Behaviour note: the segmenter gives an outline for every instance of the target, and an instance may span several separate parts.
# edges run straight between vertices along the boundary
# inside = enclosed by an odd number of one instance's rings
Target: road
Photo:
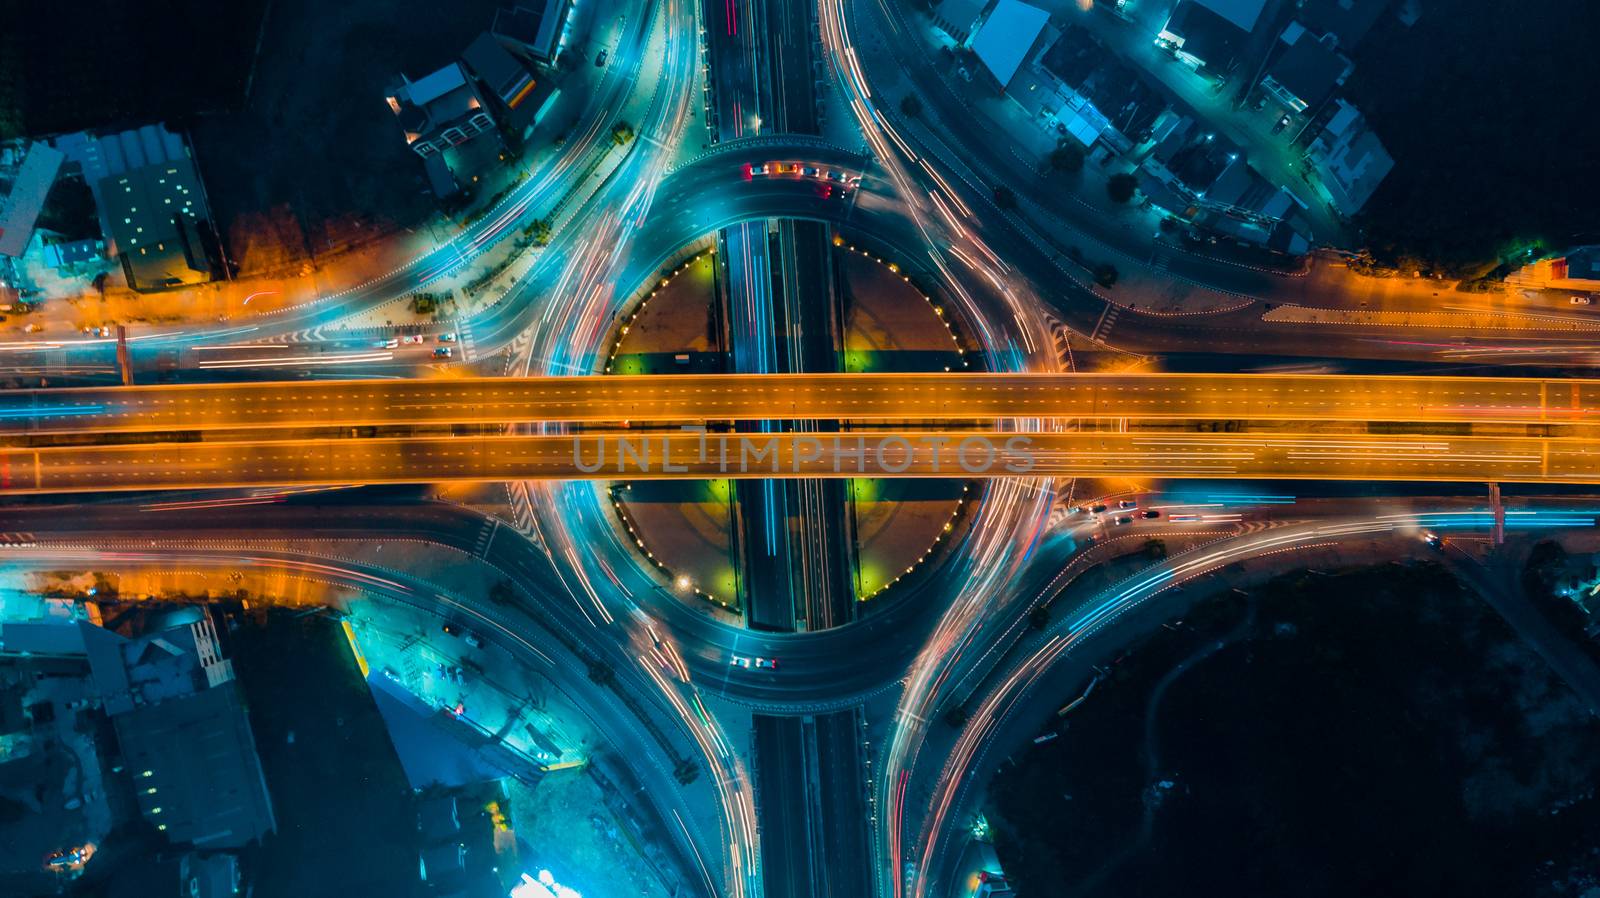
[[[931,430],[923,431],[703,435],[695,433],[537,435],[155,443],[0,450],[0,495],[240,487],[596,479],[600,480],[795,477],[1105,477],[1600,484],[1600,440],[1575,438],[1397,435],[1072,432],[1027,434]]]
[[[6,391],[0,394],[0,434],[64,434],[437,424],[504,424],[524,422],[676,422],[785,419],[872,421],[897,420],[979,421],[1010,418],[1074,418],[1178,420],[1455,422],[1460,423],[1590,424],[1600,421],[1600,380],[1467,377],[1240,374],[1138,374],[827,373],[794,375],[765,374],[423,379],[388,381],[311,381]]]

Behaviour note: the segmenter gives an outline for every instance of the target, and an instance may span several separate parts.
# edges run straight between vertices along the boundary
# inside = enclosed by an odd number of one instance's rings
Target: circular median
[[[839,303],[841,327],[836,339],[838,370],[850,373],[885,372],[935,372],[971,368],[972,358],[959,325],[937,299],[923,292],[899,264],[836,236],[827,251]],[[712,603],[734,613],[743,613],[741,594],[747,590],[739,543],[740,491],[732,479],[690,481],[640,481],[614,484],[609,491],[614,511],[646,562],[656,568],[678,596]],[[894,596],[894,588],[938,558],[939,548],[961,532],[967,497],[974,495],[963,481],[856,478],[844,482],[844,519],[827,525],[843,528],[850,545],[849,579],[857,616],[867,612],[863,604]],[[654,282],[619,319],[604,370],[614,374],[722,373],[733,369],[719,299],[724,269],[712,248],[689,255]]]

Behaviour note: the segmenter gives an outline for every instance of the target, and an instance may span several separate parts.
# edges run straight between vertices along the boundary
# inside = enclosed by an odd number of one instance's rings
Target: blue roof
[[[1048,12],[1017,0],[1001,0],[976,33],[968,45],[1003,86],[1007,85],[1020,67],[1048,20]]]

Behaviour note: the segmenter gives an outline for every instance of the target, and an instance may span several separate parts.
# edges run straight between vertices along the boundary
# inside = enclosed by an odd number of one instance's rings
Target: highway
[[[1131,477],[1387,481],[1600,483],[1600,441],[1579,438],[1316,434],[1283,435],[1095,432],[1007,433],[931,430],[833,433],[742,434],[677,432],[155,443],[0,450],[0,495],[266,486],[597,479],[604,480],[794,477]]]
[[[0,395],[0,434],[56,434],[438,424],[504,424],[528,422],[677,422],[782,419],[872,421],[899,420],[979,421],[1012,418],[1073,418],[1177,420],[1464,422],[1468,423],[1589,424],[1600,421],[1600,380],[1395,376],[1231,374],[1038,374],[1034,373],[832,374],[788,374],[551,377],[269,382],[7,391]]]

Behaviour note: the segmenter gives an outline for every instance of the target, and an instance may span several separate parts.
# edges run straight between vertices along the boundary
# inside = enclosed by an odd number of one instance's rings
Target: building
[[[401,82],[391,88],[385,99],[397,119],[407,144],[423,161],[430,188],[441,198],[453,195],[461,185],[463,176],[475,169],[481,160],[472,157],[485,155],[464,153],[461,149],[475,144],[486,146],[489,153],[497,153],[500,147],[499,134],[485,99],[461,62],[454,62],[414,82],[401,75]]]
[[[941,0],[933,8],[933,24],[963,46],[970,37],[974,26],[987,4],[988,0]]]
[[[1081,27],[1068,25],[1040,58],[1040,68],[1056,81],[1058,106],[1055,112],[1059,130],[1087,149],[1099,144],[1118,154],[1124,154],[1150,139],[1155,122],[1168,108],[1164,97],[1135,71],[1106,50],[1094,36]]]
[[[1541,289],[1551,288],[1578,291],[1600,291],[1600,245],[1588,245],[1569,250],[1563,255],[1531,263],[1519,270],[1509,279],[1520,285]]]
[[[553,91],[545,87],[525,65],[489,33],[480,34],[463,53],[462,59],[482,90],[493,100],[499,118],[504,121],[508,131],[514,134],[521,134],[532,125],[554,95]]]
[[[1343,84],[1354,70],[1354,64],[1337,50],[1338,40],[1333,34],[1315,35],[1298,22],[1290,22],[1281,35],[1275,57],[1261,83],[1262,89],[1291,113],[1298,114],[1320,106],[1331,94],[1335,87]]]
[[[103,241],[92,238],[77,240],[61,240],[57,234],[55,238],[47,236],[42,243],[42,256],[46,265],[56,269],[70,268],[74,266],[95,261],[103,257],[105,247]]]
[[[1249,165],[1239,148],[1198,126],[1194,119],[1184,116],[1175,121],[1167,119],[1158,128],[1157,143],[1138,171],[1140,191],[1152,205],[1175,217],[1185,219],[1208,231],[1246,243],[1296,255],[1304,253],[1310,246],[1300,204],[1288,191],[1273,184]]]
[[[179,895],[183,898],[229,898],[241,893],[241,879],[237,856],[230,854],[200,854],[196,852],[187,852],[179,859]]]
[[[511,51],[535,61],[548,64],[554,61],[559,51],[562,32],[571,0],[537,0],[529,5],[518,5],[512,8],[497,10],[490,33]]]
[[[124,767],[131,775],[141,815],[172,841],[204,850],[237,849],[275,830],[275,821],[253,736],[230,660],[223,656],[213,620],[205,609],[185,609],[183,622],[133,639],[86,623],[80,625],[95,689],[114,727]]]
[[[992,12],[976,29],[968,45],[1003,90],[1009,85],[1024,61],[1030,56],[1044,31],[1049,17],[1047,11],[1017,0],[999,0]]]
[[[65,158],[64,154],[42,142],[34,142],[29,147],[3,201],[0,201],[0,256],[21,257],[29,244],[36,223]]]
[[[467,142],[481,135],[494,133],[494,122],[482,97],[459,62],[452,63],[416,81],[401,76],[401,83],[389,92],[385,99],[401,125],[407,145],[419,156],[426,158]]]
[[[108,250],[117,255],[130,288],[144,292],[209,282],[216,274],[219,250],[203,188],[188,141],[158,124],[106,135],[79,132],[54,139],[53,145],[81,168],[95,200]]]
[[[1318,192],[1340,215],[1351,216],[1362,208],[1394,166],[1394,161],[1356,107],[1340,99],[1334,99],[1334,111],[1327,124],[1311,145],[1308,156],[1319,177]]]
[[[1393,0],[1300,0],[1300,8],[1296,15],[1297,19],[1315,32],[1334,35],[1340,48],[1348,53],[1359,45],[1383,13],[1393,5]]]
[[[1221,74],[1230,71],[1235,65],[1239,54],[1245,50],[1249,35],[1256,29],[1266,0],[1181,0],[1157,37],[1157,43],[1170,49],[1189,66]]]

